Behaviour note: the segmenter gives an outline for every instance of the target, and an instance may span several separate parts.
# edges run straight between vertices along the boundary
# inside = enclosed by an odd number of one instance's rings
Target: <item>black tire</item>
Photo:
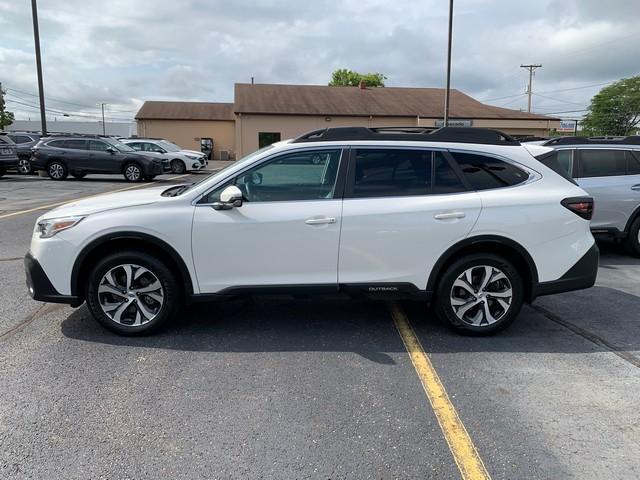
[[[143,171],[141,167],[137,163],[131,162],[125,165],[123,169],[123,175],[126,181],[134,183],[139,182],[143,180]]]
[[[71,172],[71,175],[75,178],[80,179],[84,178],[87,174],[84,172]]]
[[[89,275],[85,296],[87,305],[93,316],[103,327],[118,334],[128,336],[146,335],[156,331],[175,318],[181,304],[181,296],[175,274],[161,261],[152,255],[133,250],[110,254],[98,262]],[[115,268],[115,277],[124,280],[122,276],[118,277],[117,272],[126,273],[117,267],[124,264],[132,264],[147,269],[160,283],[162,288],[163,302],[160,307],[156,306],[155,316],[147,321],[143,315],[139,317],[147,322],[136,326],[125,323],[135,320],[134,313],[141,310],[137,302],[152,301],[140,296],[121,302],[121,298],[112,294],[98,291],[100,284],[107,272]],[[121,313],[122,317],[121,324],[106,314],[101,305],[101,299],[108,304],[111,303],[121,305],[128,304]],[[136,281],[142,281],[145,274]],[[148,311],[153,310],[147,304]],[[115,310],[114,317],[117,313],[118,306]],[[133,277],[135,273],[132,268]]]
[[[627,234],[627,236],[624,242],[626,248],[629,253],[635,256],[640,257],[640,216],[638,216],[632,223]]]
[[[68,174],[68,170],[66,166],[63,162],[56,160],[50,162],[47,166],[47,173],[49,177],[53,180],[63,180],[67,178]]]
[[[182,160],[178,159],[173,159],[175,160],[171,160],[170,165],[172,173],[177,174],[181,174],[185,172],[186,172],[186,166],[184,162]]]
[[[456,261],[446,268],[439,280],[436,289],[434,309],[439,318],[447,323],[461,334],[480,336],[492,334],[505,328],[513,322],[520,312],[524,299],[524,283],[521,275],[511,262],[497,255],[486,253],[479,253],[465,256]],[[454,286],[459,277],[464,275],[470,269],[472,282],[471,288]],[[490,279],[496,279],[489,282],[484,291],[480,288],[486,275],[483,266],[491,267]],[[498,294],[504,295],[510,285],[511,293],[510,302],[506,297],[498,299]],[[461,301],[467,303],[460,304],[456,314],[453,301]],[[479,318],[480,325],[473,325],[472,314],[475,320]],[[470,303],[474,305],[465,311],[460,311]],[[501,279],[497,272],[503,273],[506,279]],[[487,312],[495,322],[491,323],[488,318]],[[464,283],[469,286],[465,276]]]
[[[29,158],[26,158],[22,157],[24,158],[19,158],[17,168],[18,173],[24,175],[28,175],[34,173],[33,170],[31,163]]]
[[[4,176],[4,175],[6,172],[6,170],[2,167],[0,167],[0,177]]]

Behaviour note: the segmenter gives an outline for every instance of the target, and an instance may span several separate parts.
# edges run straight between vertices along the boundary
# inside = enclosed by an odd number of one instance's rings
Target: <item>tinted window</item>
[[[137,151],[143,150],[142,149],[142,144],[138,142],[133,142],[135,143],[127,143],[125,144]]]
[[[627,152],[627,156],[628,164],[627,173],[630,175],[636,175],[640,174],[640,152]]]
[[[257,202],[307,200],[327,199],[333,196],[341,153],[339,149],[333,150],[321,150],[292,153],[279,156],[237,177],[235,183],[241,190],[246,201]]]
[[[110,146],[103,142],[95,140],[90,140],[89,143],[89,149],[93,151],[99,151],[106,152],[109,147]]]
[[[412,195],[425,195],[431,193],[431,185],[432,169],[431,162],[432,152],[424,150],[384,149],[358,149],[356,155],[353,194],[355,198],[368,197],[407,196]]]
[[[441,152],[434,152],[433,178],[432,193],[436,194],[460,192],[465,190],[464,185],[447,160]]]
[[[594,150],[582,149],[578,151],[580,156],[579,161],[578,178],[590,177],[626,175],[626,166],[625,151],[619,150],[594,149]]]
[[[64,148],[71,149],[79,149],[83,150],[86,149],[86,141],[84,140],[65,140],[64,143]]]
[[[464,174],[466,179],[473,189],[477,190],[481,190],[505,187],[520,184],[528,179],[528,173],[513,165],[498,159],[478,154],[451,152]]]
[[[16,138],[15,142],[19,144],[24,143],[28,143],[32,141],[32,140],[29,136],[23,135],[17,135]]]
[[[61,140],[53,140],[55,141],[50,141],[45,144],[48,146],[58,148],[64,148],[65,141]]]

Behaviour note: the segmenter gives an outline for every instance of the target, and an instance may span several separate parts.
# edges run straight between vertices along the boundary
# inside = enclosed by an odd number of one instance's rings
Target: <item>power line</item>
[[[533,95],[550,100],[565,104],[569,104],[581,106],[585,106],[584,105],[583,103],[579,103],[568,101],[562,100],[547,96],[536,93],[533,93]]]

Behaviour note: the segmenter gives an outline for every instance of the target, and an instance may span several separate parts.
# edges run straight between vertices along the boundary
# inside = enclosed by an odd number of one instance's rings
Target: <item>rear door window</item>
[[[109,145],[108,145],[104,142],[96,140],[90,140],[89,143],[89,149],[93,151],[105,152],[109,149]]]
[[[597,177],[625,175],[627,170],[625,150],[589,149],[578,149],[579,156],[577,178]]]
[[[467,181],[474,190],[482,190],[506,187],[517,185],[524,182],[529,178],[529,174],[525,171],[513,165],[502,160],[480,154],[471,153],[451,152],[463,173]]]
[[[85,150],[86,150],[86,143],[88,143],[84,140],[65,140],[64,143],[64,148],[70,149]]]

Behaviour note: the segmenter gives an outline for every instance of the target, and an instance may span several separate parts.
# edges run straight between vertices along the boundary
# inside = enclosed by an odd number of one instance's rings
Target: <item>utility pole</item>
[[[102,117],[102,119],[103,135],[107,136],[106,135],[105,116],[104,111],[104,106],[106,105],[105,103],[101,103]]]
[[[535,69],[543,67],[541,64],[536,64],[522,65],[522,63],[520,67],[529,70],[529,77],[528,92],[527,90],[528,96],[528,107],[527,112],[531,112],[532,96],[532,85],[533,73]]]
[[[446,88],[445,92],[444,115],[443,122],[444,128],[448,126],[449,117],[450,99],[450,85],[451,63],[452,37],[453,15],[453,0],[449,0],[449,12],[448,35],[447,67],[446,72]]]
[[[45,105],[43,84],[42,67],[39,32],[36,0],[31,0],[34,36],[36,59],[39,95],[39,97],[42,136],[47,136]]]

